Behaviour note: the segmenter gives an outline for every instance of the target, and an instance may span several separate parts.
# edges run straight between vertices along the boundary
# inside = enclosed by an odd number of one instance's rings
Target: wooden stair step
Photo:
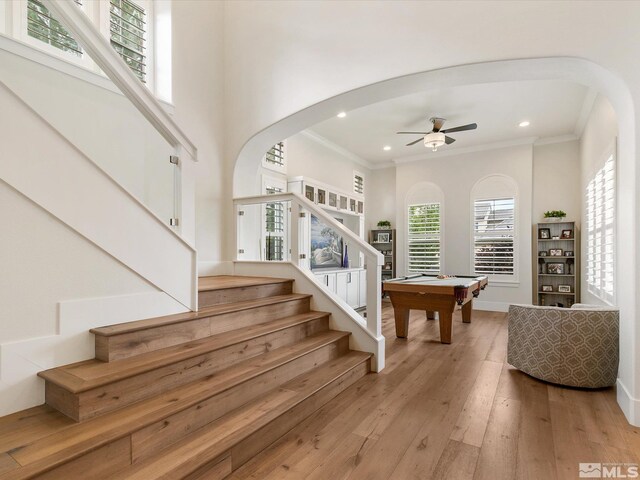
[[[134,356],[236,329],[245,328],[258,323],[263,323],[280,318],[309,312],[311,295],[303,294],[287,294],[203,308],[197,312],[189,312],[96,328],[90,330],[95,336],[97,359],[107,362]]]
[[[198,288],[199,306],[201,308],[213,305],[224,304],[278,295],[289,294],[293,292],[293,279],[260,277],[240,276],[212,276],[212,277],[199,277]]]
[[[133,480],[192,478],[205,472],[207,467],[219,468],[222,478],[281,436],[332,398],[370,371],[370,354],[352,351],[296,378],[256,400],[244,405],[146,460],[133,465],[117,473],[109,478]]]
[[[292,379],[303,371],[312,369],[318,363],[329,361],[347,351],[349,333],[333,331],[319,333],[291,345],[274,350],[235,365],[218,373],[153,397],[81,423],[70,424],[45,437],[13,449],[8,453],[21,466],[0,476],[0,480],[19,480],[33,478],[48,472],[62,477],[65,470],[81,464],[88,452],[101,451],[107,456],[111,454],[110,446],[119,444],[125,438],[131,450],[132,437],[155,425],[164,426],[168,419],[174,419],[195,412],[199,416],[209,415],[214,420],[227,413],[234,407],[255,398],[248,394],[260,395],[270,389],[275,381]],[[315,358],[309,355],[315,352],[321,352],[328,347],[333,349]],[[226,397],[224,402],[215,402],[221,395]],[[186,426],[183,435],[195,429]],[[300,365],[307,358],[308,364]],[[129,449],[128,456],[134,453]],[[208,413],[207,408],[215,410]]]
[[[319,332],[328,330],[330,313],[324,312],[309,312],[261,324],[254,325],[246,329],[230,331],[210,337],[139,355],[135,357],[107,363],[97,360],[89,360],[56,368],[38,373],[46,382],[46,402],[78,422],[91,417],[158,394],[166,390],[219,371],[236,363],[295,342]]]

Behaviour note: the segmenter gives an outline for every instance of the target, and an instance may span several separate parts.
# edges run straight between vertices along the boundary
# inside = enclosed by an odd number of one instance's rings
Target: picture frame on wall
[[[541,291],[544,292],[553,292],[553,288],[552,285],[541,285]]]
[[[540,228],[538,231],[538,238],[541,239],[551,239],[551,233],[549,228]]]
[[[554,248],[556,249],[550,249],[549,252],[549,256],[563,256],[563,250],[559,248]]]
[[[389,243],[390,241],[390,233],[378,233],[376,238],[376,242],[379,243]]]
[[[561,238],[564,239],[572,239],[573,237],[573,230],[571,229],[564,229],[563,231],[562,229]]]
[[[563,263],[548,263],[547,266],[547,272],[548,274],[557,275],[563,275],[565,272],[565,264]]]
[[[561,293],[571,293],[571,286],[569,285],[558,285],[558,292]]]

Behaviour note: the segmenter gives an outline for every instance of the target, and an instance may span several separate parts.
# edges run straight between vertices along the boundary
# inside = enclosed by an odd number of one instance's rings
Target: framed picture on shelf
[[[551,235],[550,230],[549,228],[540,228],[538,232],[538,238],[541,239],[551,239]]]
[[[573,237],[573,230],[571,229],[564,229],[563,231],[562,229],[561,238],[564,239],[572,239]]]
[[[390,270],[392,269],[392,265],[391,262],[386,262],[388,263],[385,263],[384,269],[386,270]]]
[[[550,249],[549,252],[549,256],[563,256],[563,250],[559,248],[555,249]]]
[[[563,275],[565,272],[565,264],[563,263],[548,263],[547,266],[547,273],[550,274]]]
[[[560,236],[552,236],[551,239],[555,240],[559,240],[560,238]]]
[[[552,285],[541,285],[541,291],[544,292],[553,292],[553,288]]]
[[[568,251],[568,250],[564,252],[566,254],[564,255],[568,257],[572,257],[574,256],[574,252],[572,251]]]
[[[376,242],[381,243],[389,243],[390,241],[390,233],[378,233],[376,238]]]
[[[558,292],[561,293],[571,293],[571,286],[569,285],[558,285]]]
[[[545,257],[547,256],[547,252],[545,251],[540,251],[539,253],[539,257]]]

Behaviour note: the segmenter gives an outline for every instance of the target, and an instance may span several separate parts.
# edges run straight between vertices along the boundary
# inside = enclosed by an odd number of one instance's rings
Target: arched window
[[[517,280],[517,185],[513,179],[504,175],[490,175],[478,181],[472,189],[471,194],[472,230],[473,234],[472,253],[472,263],[471,267],[474,274],[487,275],[496,280]]]
[[[413,186],[408,192],[405,203],[406,207],[407,242],[406,246],[407,258],[407,273],[440,273],[443,269],[443,192],[436,184],[424,182]]]

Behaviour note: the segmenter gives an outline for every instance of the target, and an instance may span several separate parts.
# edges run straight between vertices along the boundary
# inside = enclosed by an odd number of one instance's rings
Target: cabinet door
[[[315,274],[316,280],[321,285],[325,288],[333,293],[337,292],[336,291],[336,273],[329,273],[327,274]]]
[[[359,302],[358,306],[361,307],[366,306],[367,292],[367,279],[366,270],[361,270],[359,273]]]
[[[304,194],[305,192],[305,197],[311,201],[314,202],[316,201],[315,194],[315,187],[309,185],[305,185],[305,189]]]
[[[336,274],[336,293],[338,297],[347,302],[347,272],[341,272]]]
[[[353,272],[347,272],[347,302],[351,307],[356,308],[359,306],[359,271]]]

